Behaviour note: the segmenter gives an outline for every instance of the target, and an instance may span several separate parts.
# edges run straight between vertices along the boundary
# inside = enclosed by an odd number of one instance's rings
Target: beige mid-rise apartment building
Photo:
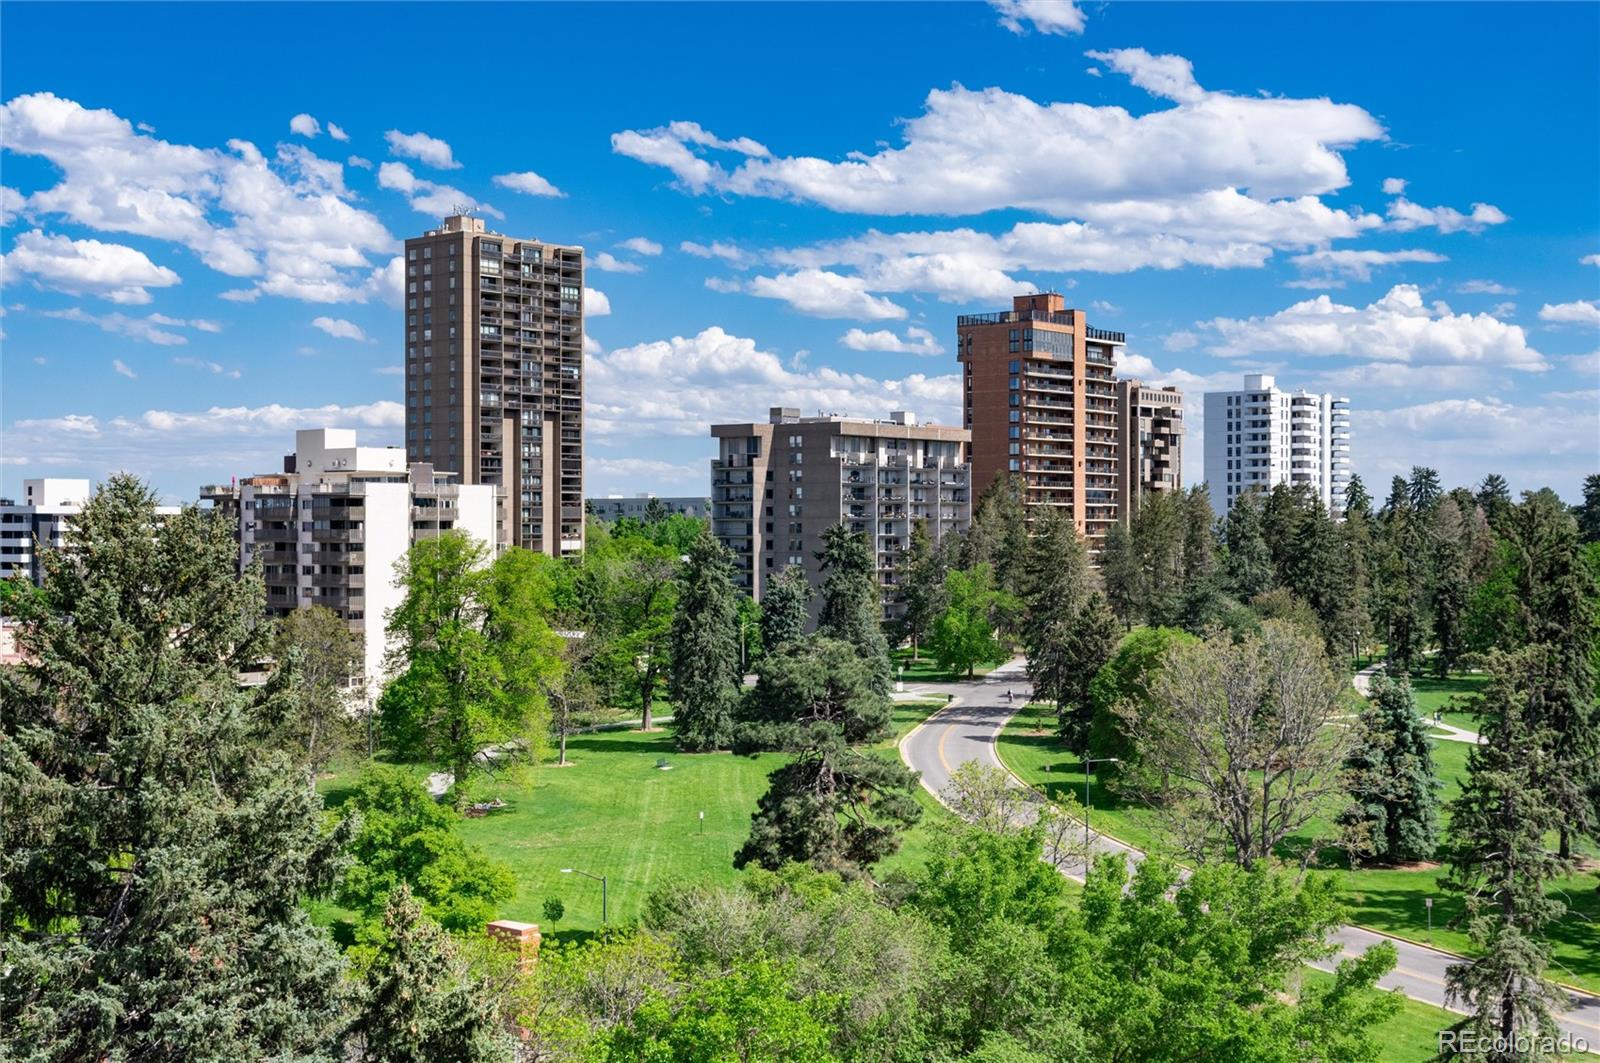
[[[358,447],[354,430],[317,429],[297,432],[295,453],[285,456],[282,472],[253,476],[201,489],[201,499],[237,519],[240,570],[258,558],[262,564],[269,616],[284,616],[296,609],[319,604],[333,610],[363,641],[364,673],[368,691],[375,696],[383,683],[388,613],[404,598],[394,568],[414,542],[457,529],[488,545],[491,558],[497,549],[498,488],[492,485],[463,485],[426,463],[408,463],[401,447]]]
[[[1120,426],[1123,440],[1118,499],[1119,511],[1126,520],[1136,511],[1142,499],[1150,494],[1181,491],[1184,430],[1183,394],[1175,387],[1157,388],[1146,386],[1134,378],[1116,381]]]
[[[582,551],[584,534],[582,341],[584,332],[582,248],[495,234],[477,217],[455,214],[421,236],[406,240],[406,453],[409,461],[460,470],[462,483],[501,487],[501,541],[556,556]]]
[[[972,487],[979,495],[1006,474],[1021,478],[1025,504],[1032,510],[1049,505],[1066,514],[1095,551],[1118,516],[1120,451],[1123,445],[1114,376],[1115,357],[1125,344],[1125,334],[1089,327],[1083,311],[1067,308],[1060,293],[1017,295],[1012,310],[958,316],[958,360],[963,364],[965,425],[971,430]]]
[[[962,532],[970,522],[972,495],[966,455],[969,433],[960,428],[918,423],[913,413],[895,412],[886,421],[839,416],[800,417],[798,409],[774,407],[767,422],[712,425],[719,452],[712,462],[712,533],[735,555],[736,583],[759,601],[767,582],[790,565],[802,566],[813,589],[821,588],[820,554],[827,529],[843,520],[852,532],[869,536],[883,591],[885,619],[897,616],[896,594],[900,579],[899,556],[908,546],[912,527],[922,521],[935,544]]]

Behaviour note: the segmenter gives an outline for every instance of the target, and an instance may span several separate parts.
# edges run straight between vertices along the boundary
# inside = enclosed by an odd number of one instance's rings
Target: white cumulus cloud
[[[292,133],[310,139],[316,138],[321,132],[321,126],[317,119],[308,113],[299,113],[292,117],[289,123],[289,127]]]
[[[618,246],[622,248],[647,257],[659,256],[663,251],[662,245],[643,236],[639,236],[622,241]]]
[[[602,251],[587,256],[587,264],[592,268],[606,272],[629,273],[641,273],[644,267],[636,263],[621,260],[607,252]]]
[[[137,373],[120,359],[114,359],[112,362],[112,367],[115,372],[120,375],[130,379],[137,379]]]
[[[405,163],[385,162],[378,167],[378,183],[380,187],[400,192],[407,197],[412,208],[420,213],[436,217],[449,216],[462,207],[502,219],[506,216],[490,204],[481,201],[456,188],[419,178]]]
[[[1594,325],[1600,326],[1600,300],[1578,300],[1572,302],[1556,304],[1544,304],[1539,311],[1539,318],[1546,322]]]
[[[884,379],[822,367],[804,370],[788,367],[775,352],[761,348],[755,340],[731,334],[714,325],[691,337],[678,336],[586,356],[586,425],[597,441],[667,437],[705,437],[711,423],[746,421],[773,405],[795,406],[809,413],[819,410],[877,417],[898,409],[910,409],[926,419],[955,425],[960,411],[961,383],[958,375],[911,374],[901,378]]]
[[[586,317],[598,317],[610,315],[612,311],[609,299],[604,292],[596,289],[585,287],[583,291],[584,305],[584,313]]]
[[[1416,285],[1396,285],[1380,299],[1364,307],[1341,305],[1324,294],[1269,315],[1244,319],[1216,318],[1198,324],[1208,334],[1212,352],[1225,357],[1276,355],[1350,358],[1368,362],[1395,362],[1416,365],[1479,365],[1505,369],[1540,371],[1549,367],[1543,355],[1529,346],[1523,329],[1486,314],[1455,313],[1442,303],[1426,306]]]
[[[1461,231],[1477,234],[1487,227],[1504,223],[1510,219],[1498,207],[1485,203],[1474,203],[1468,215],[1447,206],[1424,207],[1403,198],[1392,201],[1388,208],[1389,228],[1398,231],[1413,231],[1421,228],[1432,227],[1445,234]]]
[[[194,252],[206,266],[232,277],[249,279],[253,291],[314,302],[362,302],[373,296],[370,254],[394,254],[398,243],[375,216],[354,205],[339,176],[338,163],[320,159],[301,145],[286,145],[271,160],[247,140],[229,140],[225,148],[198,147],[163,141],[109,110],[86,108],[74,101],[46,92],[17,96],[0,108],[0,140],[15,154],[44,158],[61,172],[59,181],[28,196],[25,205],[30,217],[60,216],[92,230],[136,235],[178,244]]]
[[[1012,33],[1021,35],[1031,28],[1041,34],[1066,36],[1082,34],[1086,20],[1083,10],[1072,0],[988,0],[999,16],[999,24]]]
[[[1399,263],[1438,263],[1447,261],[1446,256],[1430,251],[1415,249],[1388,252],[1373,250],[1329,250],[1324,249],[1293,256],[1290,261],[1304,272],[1319,274],[1326,278],[1345,278],[1368,282],[1374,269]],[[1323,283],[1314,280],[1307,283]]]
[[[384,134],[391,153],[399,157],[415,159],[436,169],[458,169],[462,165],[454,159],[452,148],[447,142],[421,132],[406,134],[396,130],[389,130]]]
[[[916,326],[906,327],[904,337],[886,329],[868,332],[859,328],[851,328],[839,341],[847,348],[858,351],[872,351],[926,355],[940,355],[945,353],[945,349],[928,329]]]
[[[362,342],[368,342],[368,338],[364,331],[359,325],[344,319],[333,318],[326,316],[318,316],[311,321],[312,326],[336,338],[346,339]]]
[[[868,294],[865,283],[859,278],[817,269],[803,269],[774,276],[757,276],[742,289],[754,296],[783,300],[800,313],[816,317],[870,320],[903,319],[908,315],[905,309],[889,300]]]
[[[533,171],[523,171],[492,176],[492,181],[495,185],[525,194],[543,197],[564,197],[565,194],[545,178]]]
[[[120,304],[145,304],[153,300],[148,288],[163,288],[181,283],[178,274],[169,268],[155,264],[143,252],[119,244],[47,234],[35,229],[16,237],[11,252],[0,256],[0,284],[13,283],[26,278],[43,287],[76,295],[92,295]]]

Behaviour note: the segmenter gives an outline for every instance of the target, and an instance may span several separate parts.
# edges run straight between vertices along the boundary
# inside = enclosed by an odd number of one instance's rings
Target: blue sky
[[[953,424],[960,399],[952,347],[955,314],[1007,307],[1011,293],[1051,287],[1130,340],[1123,372],[1186,389],[1192,426],[1186,476],[1200,480],[1200,395],[1252,371],[1353,398],[1354,466],[1376,491],[1415,462],[1437,465],[1452,485],[1499,470],[1518,488],[1550,484],[1571,498],[1600,453],[1600,4],[1168,5],[1006,0],[994,4],[642,5],[6,5],[0,12],[0,209],[3,213],[0,493],[16,493],[24,476],[140,472],[172,500],[193,498],[200,484],[274,468],[297,426],[351,425],[370,442],[399,442],[403,383],[397,249],[455,202],[473,201],[501,232],[584,245],[589,255],[588,492],[705,493],[708,422],[763,417],[768,404],[876,415],[901,407]]]

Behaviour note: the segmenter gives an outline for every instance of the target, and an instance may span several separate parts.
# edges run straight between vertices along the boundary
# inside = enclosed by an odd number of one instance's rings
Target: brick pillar
[[[492,941],[516,949],[519,970],[526,971],[535,964],[542,939],[537,925],[510,920],[495,920],[486,924],[486,932]]]

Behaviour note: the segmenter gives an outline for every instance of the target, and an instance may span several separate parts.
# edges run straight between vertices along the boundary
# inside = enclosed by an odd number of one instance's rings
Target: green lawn
[[[915,661],[908,646],[891,651],[891,658],[896,677],[909,682],[952,682],[967,678],[966,674],[953,675],[939,666],[924,647]],[[979,665],[974,669],[973,676],[978,677],[985,675],[1009,659],[1007,655],[997,660]]]
[[[1481,673],[1456,673],[1444,679],[1413,675],[1411,682],[1419,713],[1430,720],[1436,711],[1443,710],[1443,722],[1476,731],[1478,721],[1475,713],[1466,710],[1466,699],[1482,693],[1488,677]]]
[[[1352,922],[1461,953],[1471,947],[1464,932],[1448,929],[1445,924],[1460,913],[1460,900],[1438,889],[1439,867],[1411,870],[1365,867],[1358,870],[1332,869],[1341,879]],[[1547,930],[1552,956],[1549,977],[1600,992],[1600,900],[1595,873],[1585,872],[1552,883],[1548,893],[1568,906],[1567,914]],[[1081,802],[1084,792],[1084,778],[1080,756],[1063,748],[1052,732],[1035,733],[1030,715],[1012,719],[1001,736],[998,751],[1005,763],[1021,778],[1052,796],[1067,789]],[[1147,807],[1121,800],[1101,787],[1095,779],[1090,786],[1092,827],[1144,850],[1161,850],[1160,818]],[[1443,801],[1456,797],[1466,776],[1467,743],[1435,740],[1433,748]],[[1434,897],[1433,932],[1428,933],[1426,898]]]
[[[1460,1021],[1461,1015],[1402,996],[1400,1009],[1389,1019],[1371,1029],[1372,1039],[1379,1047],[1381,1063],[1425,1063],[1438,1055],[1438,1032]],[[1306,985],[1328,985],[1334,980],[1331,974],[1308,968],[1303,975]]]
[[[510,866],[519,887],[500,915],[540,924],[544,933],[563,937],[594,930],[601,922],[601,884],[559,869],[571,867],[607,877],[610,921],[621,924],[637,917],[649,892],[675,880],[731,884],[738,876],[731,859],[748,834],[751,815],[773,769],[783,763],[782,755],[678,754],[673,749],[670,729],[646,733],[630,730],[577,735],[569,739],[567,768],[544,764],[532,770],[531,779],[485,785],[482,799],[503,798],[507,807],[483,817],[462,820],[461,834]],[[880,874],[919,867],[941,819],[949,815],[919,788],[919,798],[924,798],[924,821],[906,835],[903,850],[875,870]],[[896,739],[943,705],[939,702],[896,703],[892,723]],[[360,768],[353,762],[323,781],[322,790],[331,805],[340,802],[342,782]],[[541,910],[545,899],[562,899],[567,913],[558,926],[548,926]],[[321,921],[335,922],[342,913],[324,906],[317,913]],[[893,738],[874,748],[895,756]],[[662,757],[672,766],[666,771],[656,767]]]

